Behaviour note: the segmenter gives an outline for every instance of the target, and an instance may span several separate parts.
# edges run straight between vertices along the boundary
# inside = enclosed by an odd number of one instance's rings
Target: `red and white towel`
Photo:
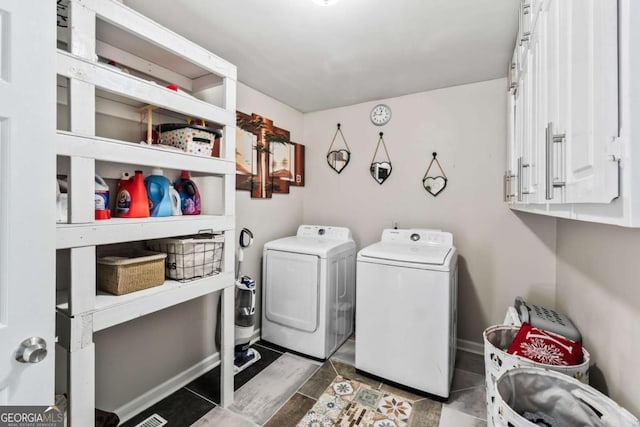
[[[562,336],[543,330],[532,327],[529,323],[524,322],[506,353],[520,356],[542,364],[570,366],[582,363],[583,359],[582,345],[581,342],[576,342]]]

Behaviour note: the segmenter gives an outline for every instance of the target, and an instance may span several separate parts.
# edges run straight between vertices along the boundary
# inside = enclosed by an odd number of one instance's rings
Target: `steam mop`
[[[244,227],[240,233],[238,256],[238,262],[236,278],[235,299],[235,322],[234,375],[242,371],[258,361],[261,357],[259,352],[253,348],[250,348],[250,342],[254,331],[255,319],[256,289],[256,284],[254,280],[248,276],[242,276],[241,271],[243,259],[244,249],[250,246],[253,240],[253,233],[248,229]]]

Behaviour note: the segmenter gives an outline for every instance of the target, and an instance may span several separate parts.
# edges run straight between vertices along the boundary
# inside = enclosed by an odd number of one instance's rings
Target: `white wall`
[[[502,321],[506,308],[518,294],[552,306],[555,302],[555,218],[513,213],[502,200],[502,176],[505,166],[506,116],[506,80],[501,79],[383,100],[393,111],[391,122],[382,128],[393,166],[392,174],[381,186],[369,175],[369,167],[381,129],[371,124],[368,117],[374,102],[304,114],[304,143],[306,147],[306,188],[304,194],[304,222],[346,226],[351,229],[359,248],[377,241],[383,228],[390,228],[395,221],[401,227],[437,228],[453,232],[455,244],[460,252],[459,315],[459,338],[481,343],[483,330],[488,326]],[[353,156],[348,166],[338,175],[326,164],[326,154],[339,121]],[[447,188],[435,198],[427,193],[420,184],[434,150],[449,180]]]
[[[608,394],[621,405],[636,415],[640,417],[640,367],[637,362],[640,351],[640,230],[577,221],[558,220],[557,231],[557,305],[559,310],[567,314],[582,332],[584,344],[597,366],[591,372],[590,383]]]

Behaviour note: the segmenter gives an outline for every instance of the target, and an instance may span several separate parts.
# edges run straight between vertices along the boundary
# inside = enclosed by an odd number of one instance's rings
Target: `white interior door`
[[[55,273],[55,154],[54,147],[55,125],[55,60],[56,1],[1,0],[0,5],[0,405],[51,405],[54,400]],[[33,339],[27,345],[21,346],[22,341]],[[21,353],[23,362],[16,360]]]

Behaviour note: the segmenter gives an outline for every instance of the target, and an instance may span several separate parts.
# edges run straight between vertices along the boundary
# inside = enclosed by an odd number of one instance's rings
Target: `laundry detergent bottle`
[[[149,206],[150,216],[155,217],[164,217],[172,215],[172,206],[170,190],[171,184],[168,178],[164,177],[161,169],[153,169],[151,174],[144,179],[146,191],[149,201]]]
[[[109,202],[109,188],[103,178],[95,174],[95,219],[98,220],[110,219]]]
[[[182,215],[181,203],[181,199],[180,195],[173,185],[171,185],[169,189],[171,203],[172,215],[174,216],[178,216]]]
[[[122,178],[119,182],[118,191],[116,201],[116,216],[128,218],[140,218],[149,217],[149,202],[146,190],[142,171],[135,171],[133,178],[127,173],[123,173]]]
[[[201,212],[201,203],[198,189],[194,182],[191,180],[188,171],[182,171],[180,176],[173,185],[178,192],[181,199],[181,208],[183,215],[199,215]]]

